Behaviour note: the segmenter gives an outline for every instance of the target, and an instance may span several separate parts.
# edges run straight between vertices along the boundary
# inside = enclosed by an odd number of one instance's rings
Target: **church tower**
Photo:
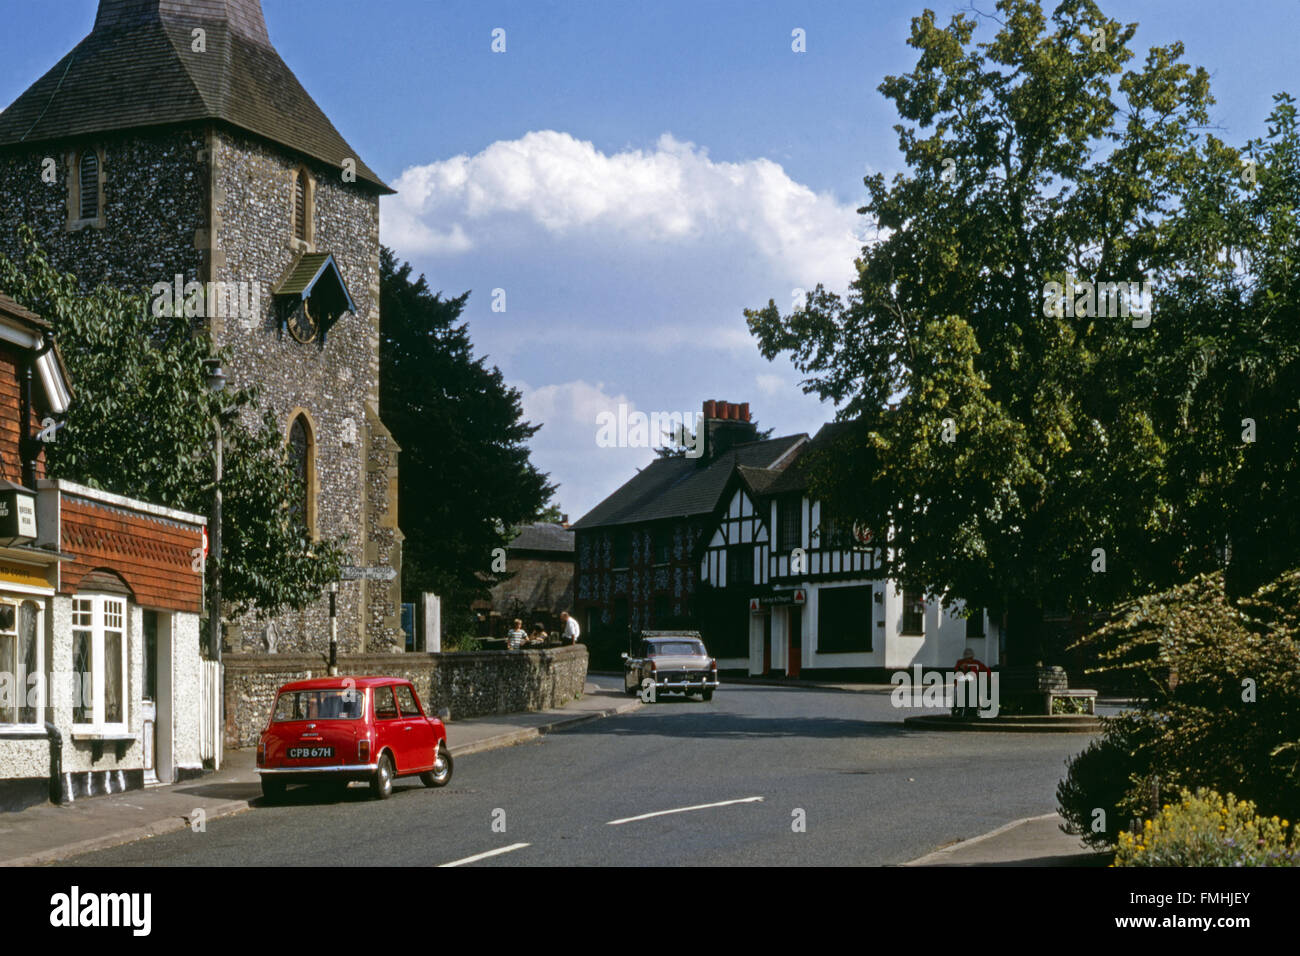
[[[128,290],[203,283],[202,312],[214,342],[233,350],[228,375],[234,385],[255,384],[282,428],[299,471],[306,524],[317,538],[346,537],[347,577],[338,590],[338,640],[344,653],[400,651],[400,532],[397,526],[397,446],[379,418],[379,198],[391,191],[339,134],[271,45],[260,0],[101,0],[92,32],[0,115],[0,252],[19,255],[18,224],[32,225],[56,268],[74,273],[87,289],[102,281]],[[227,623],[227,646],[234,651],[320,654],[327,647],[328,603],[324,598],[304,610],[259,623],[251,617]]]

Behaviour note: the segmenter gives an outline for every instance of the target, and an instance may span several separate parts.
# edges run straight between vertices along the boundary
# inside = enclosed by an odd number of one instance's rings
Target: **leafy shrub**
[[[1067,776],[1057,785],[1057,798],[1060,812],[1066,821],[1064,831],[1078,836],[1095,849],[1104,850],[1114,845],[1120,833],[1121,824],[1133,818],[1129,795],[1146,793],[1144,782],[1150,771],[1149,760],[1139,742],[1147,730],[1136,714],[1132,712],[1103,720],[1104,734],[1090,743],[1087,749],[1067,762]],[[1098,809],[1105,815],[1099,818]]]
[[[1257,816],[1254,802],[1239,800],[1231,793],[1224,797],[1211,789],[1199,788],[1194,795],[1183,789],[1179,804],[1164,806],[1154,820],[1147,820],[1141,833],[1120,832],[1114,866],[1300,866],[1300,850],[1288,837],[1289,821]]]
[[[1300,817],[1300,637],[1299,571],[1291,571],[1244,600],[1231,602],[1225,592],[1222,574],[1202,575],[1183,586],[1122,605],[1107,624],[1078,643],[1100,663],[1089,672],[1129,674],[1146,695],[1140,710],[1126,715],[1123,726],[1106,720],[1102,739],[1121,734],[1113,743],[1132,758],[1122,766],[1125,795],[1112,805],[1116,783],[1093,769],[1100,759],[1092,748],[1073,760],[1063,791],[1062,813],[1075,825],[1083,808],[1116,806],[1121,822],[1146,811],[1152,779],[1158,776],[1162,789],[1208,787],[1223,793],[1232,790],[1270,812],[1292,819]]]

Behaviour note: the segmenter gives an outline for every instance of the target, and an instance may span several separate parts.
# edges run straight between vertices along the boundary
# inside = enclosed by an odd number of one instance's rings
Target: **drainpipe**
[[[63,740],[61,731],[51,722],[46,721],[44,726],[49,743],[50,752],[49,763],[49,798],[53,804],[62,805],[68,802],[63,785],[62,756]]]
[[[22,476],[22,483],[26,488],[35,489],[36,485],[35,466],[39,443],[29,432],[32,403],[33,373],[35,362],[52,350],[54,346],[54,340],[51,333],[45,332],[41,348],[29,356],[25,362],[21,393],[20,453]]]

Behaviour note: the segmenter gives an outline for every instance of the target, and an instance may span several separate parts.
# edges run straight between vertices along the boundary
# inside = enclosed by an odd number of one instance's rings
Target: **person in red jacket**
[[[991,669],[976,657],[973,650],[968,647],[954,666],[956,674],[955,681],[966,681],[964,706],[958,706],[956,685],[954,689],[953,715],[959,717],[975,716],[978,711],[976,688],[979,673],[991,673]]]

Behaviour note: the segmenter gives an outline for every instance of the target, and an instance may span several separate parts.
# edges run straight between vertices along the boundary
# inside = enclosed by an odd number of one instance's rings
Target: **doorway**
[[[143,675],[142,699],[144,774],[146,786],[171,784],[175,777],[173,743],[172,615],[145,609],[142,613]]]
[[[787,668],[787,675],[792,678],[799,678],[802,650],[802,638],[803,610],[802,606],[795,605],[790,607],[787,614],[789,636],[788,641]]]

